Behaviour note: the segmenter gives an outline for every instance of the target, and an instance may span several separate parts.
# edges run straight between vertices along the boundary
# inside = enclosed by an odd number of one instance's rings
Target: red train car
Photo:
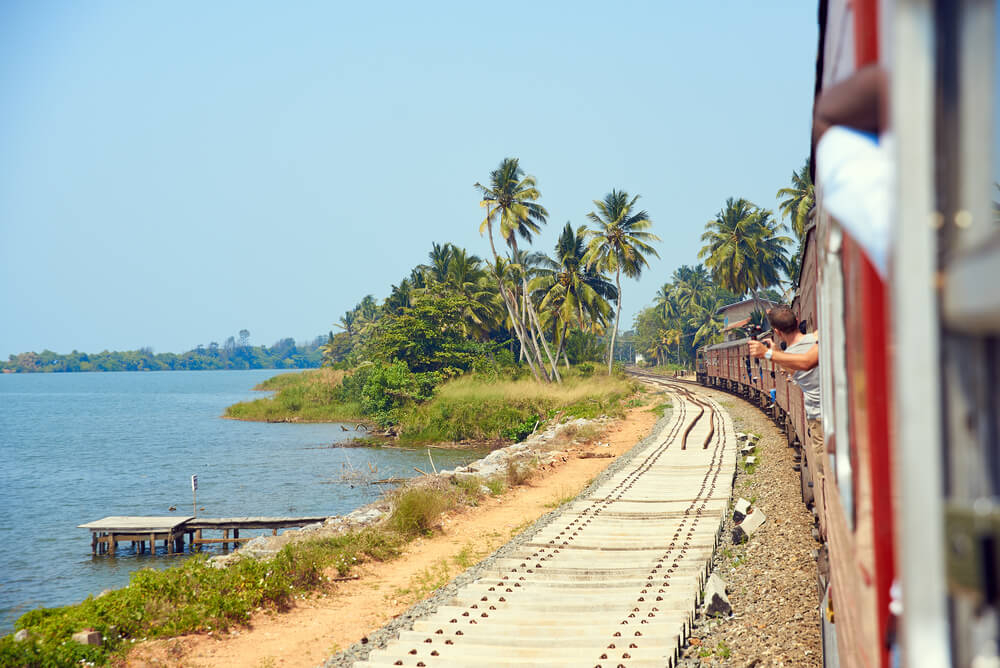
[[[814,507],[829,563],[818,571],[823,595],[817,609],[824,636],[824,664],[831,666],[1000,667],[1000,386],[1000,206],[993,201],[998,182],[996,0],[820,0],[816,97],[867,65],[878,64],[886,77],[889,114],[878,143],[892,168],[883,263],[871,239],[858,237],[831,213],[831,185],[817,177],[816,203],[809,228],[794,309],[810,330],[820,331],[824,453],[800,448],[803,498]],[[708,346],[700,352],[700,381],[741,395],[770,412],[795,446],[808,442],[801,391],[778,369],[748,359],[746,340]]]

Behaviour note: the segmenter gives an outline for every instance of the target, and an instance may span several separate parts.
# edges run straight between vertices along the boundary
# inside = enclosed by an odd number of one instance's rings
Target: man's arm
[[[818,344],[814,344],[811,348],[804,353],[789,353],[777,350],[772,350],[772,354],[771,361],[785,368],[800,371],[806,371],[818,366],[818,352],[819,348]],[[765,345],[757,341],[749,341],[750,355],[756,358],[764,358],[765,354],[768,349]]]
[[[885,129],[888,123],[888,84],[884,71],[878,65],[870,65],[859,69],[850,77],[833,85],[822,91],[814,107],[813,134],[814,146],[829,127],[840,125],[867,132],[877,133]]]

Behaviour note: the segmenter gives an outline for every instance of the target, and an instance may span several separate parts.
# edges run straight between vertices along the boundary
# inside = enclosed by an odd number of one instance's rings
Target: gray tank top
[[[819,419],[820,415],[820,368],[818,366],[810,370],[793,372],[792,380],[799,385],[803,392],[806,417],[810,420]],[[803,354],[818,342],[814,334],[806,334],[801,337],[799,341],[787,347],[785,352],[795,354]]]

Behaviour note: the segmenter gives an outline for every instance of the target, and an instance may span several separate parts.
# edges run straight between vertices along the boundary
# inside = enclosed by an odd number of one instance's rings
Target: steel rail
[[[567,505],[557,517],[503,557],[495,557],[478,579],[460,588],[452,599],[424,617],[357,666],[417,666],[583,665],[604,667],[674,666],[682,643],[687,638],[694,611],[717,544],[723,516],[727,512],[736,461],[735,439],[730,418],[713,400],[701,398],[660,378],[654,385],[670,392],[674,409],[668,423],[621,469]],[[681,444],[689,434],[705,439],[703,449],[681,450]]]

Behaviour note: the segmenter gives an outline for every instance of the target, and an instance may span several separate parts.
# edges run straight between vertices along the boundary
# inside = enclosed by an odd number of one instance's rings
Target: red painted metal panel
[[[846,332],[849,339],[859,344],[847,347],[847,360],[851,425],[850,441],[856,496],[855,562],[869,589],[862,598],[864,605],[856,613],[871,620],[875,629],[868,642],[880,658],[878,665],[887,667],[889,658],[886,642],[889,620],[889,590],[894,577],[892,490],[889,419],[889,395],[887,333],[888,322],[886,288],[868,259],[851,238],[845,236],[843,253],[845,282]]]
[[[871,63],[878,62],[879,54],[878,34],[879,30],[878,17],[878,2],[874,0],[853,0],[855,61],[857,69]]]

